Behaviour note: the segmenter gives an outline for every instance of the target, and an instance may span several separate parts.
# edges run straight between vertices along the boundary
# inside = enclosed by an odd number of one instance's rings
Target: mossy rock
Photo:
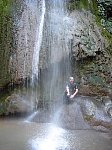
[[[93,120],[93,115],[85,115],[84,118],[86,121],[91,122],[92,118]]]
[[[1,42],[0,47],[0,72],[1,70],[0,77],[0,87],[5,85],[6,84],[10,81],[9,64],[10,55],[12,50],[13,36],[13,21],[11,17],[12,7],[12,0],[3,0],[1,1],[0,2],[0,16],[1,14],[0,21],[0,44]]]

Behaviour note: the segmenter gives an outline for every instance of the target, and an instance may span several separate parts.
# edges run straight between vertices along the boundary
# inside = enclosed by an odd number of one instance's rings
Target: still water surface
[[[0,150],[112,150],[112,140],[110,136],[106,133],[98,132],[90,130],[71,130],[63,129],[51,123],[42,123],[26,122],[22,120],[0,120]]]

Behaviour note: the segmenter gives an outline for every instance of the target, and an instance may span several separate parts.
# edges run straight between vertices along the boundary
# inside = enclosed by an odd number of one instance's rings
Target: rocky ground
[[[107,131],[112,130],[112,103],[110,99],[107,100],[109,101],[105,103],[105,101],[103,104],[94,97],[84,96],[79,96],[75,98],[69,105],[64,105],[61,110],[60,108],[59,114],[59,119],[61,123],[62,126],[66,128],[75,129],[94,129],[103,131]]]
[[[49,122],[53,121],[61,126],[65,128],[72,129],[93,129],[97,130],[106,131],[106,132],[112,130],[112,102],[110,98],[108,97],[99,97],[99,98],[95,96],[94,97],[86,96],[77,96],[72,100],[71,101],[68,105],[66,104],[61,104],[60,107],[59,107],[54,110],[55,104],[51,105],[54,107],[52,109],[51,106],[45,107],[47,106],[46,104],[44,108],[38,109],[39,113],[34,117],[32,121],[37,122]],[[30,100],[28,104],[28,97],[21,95],[17,94],[13,94],[6,99],[7,108],[4,113],[5,116],[10,115],[14,115],[12,116],[19,114],[26,114],[31,113],[31,105]]]

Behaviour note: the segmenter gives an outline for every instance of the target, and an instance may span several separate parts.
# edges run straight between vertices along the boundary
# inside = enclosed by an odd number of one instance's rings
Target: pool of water
[[[100,150],[111,150],[112,148],[112,140],[108,133],[97,132],[92,130],[68,130],[61,128],[56,125],[52,123],[41,123],[27,122],[23,120],[0,120],[0,150]]]

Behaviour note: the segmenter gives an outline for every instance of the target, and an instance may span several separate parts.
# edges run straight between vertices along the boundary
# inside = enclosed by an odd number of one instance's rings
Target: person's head
[[[69,77],[70,84],[71,83],[73,83],[74,82],[74,78],[73,77]]]

